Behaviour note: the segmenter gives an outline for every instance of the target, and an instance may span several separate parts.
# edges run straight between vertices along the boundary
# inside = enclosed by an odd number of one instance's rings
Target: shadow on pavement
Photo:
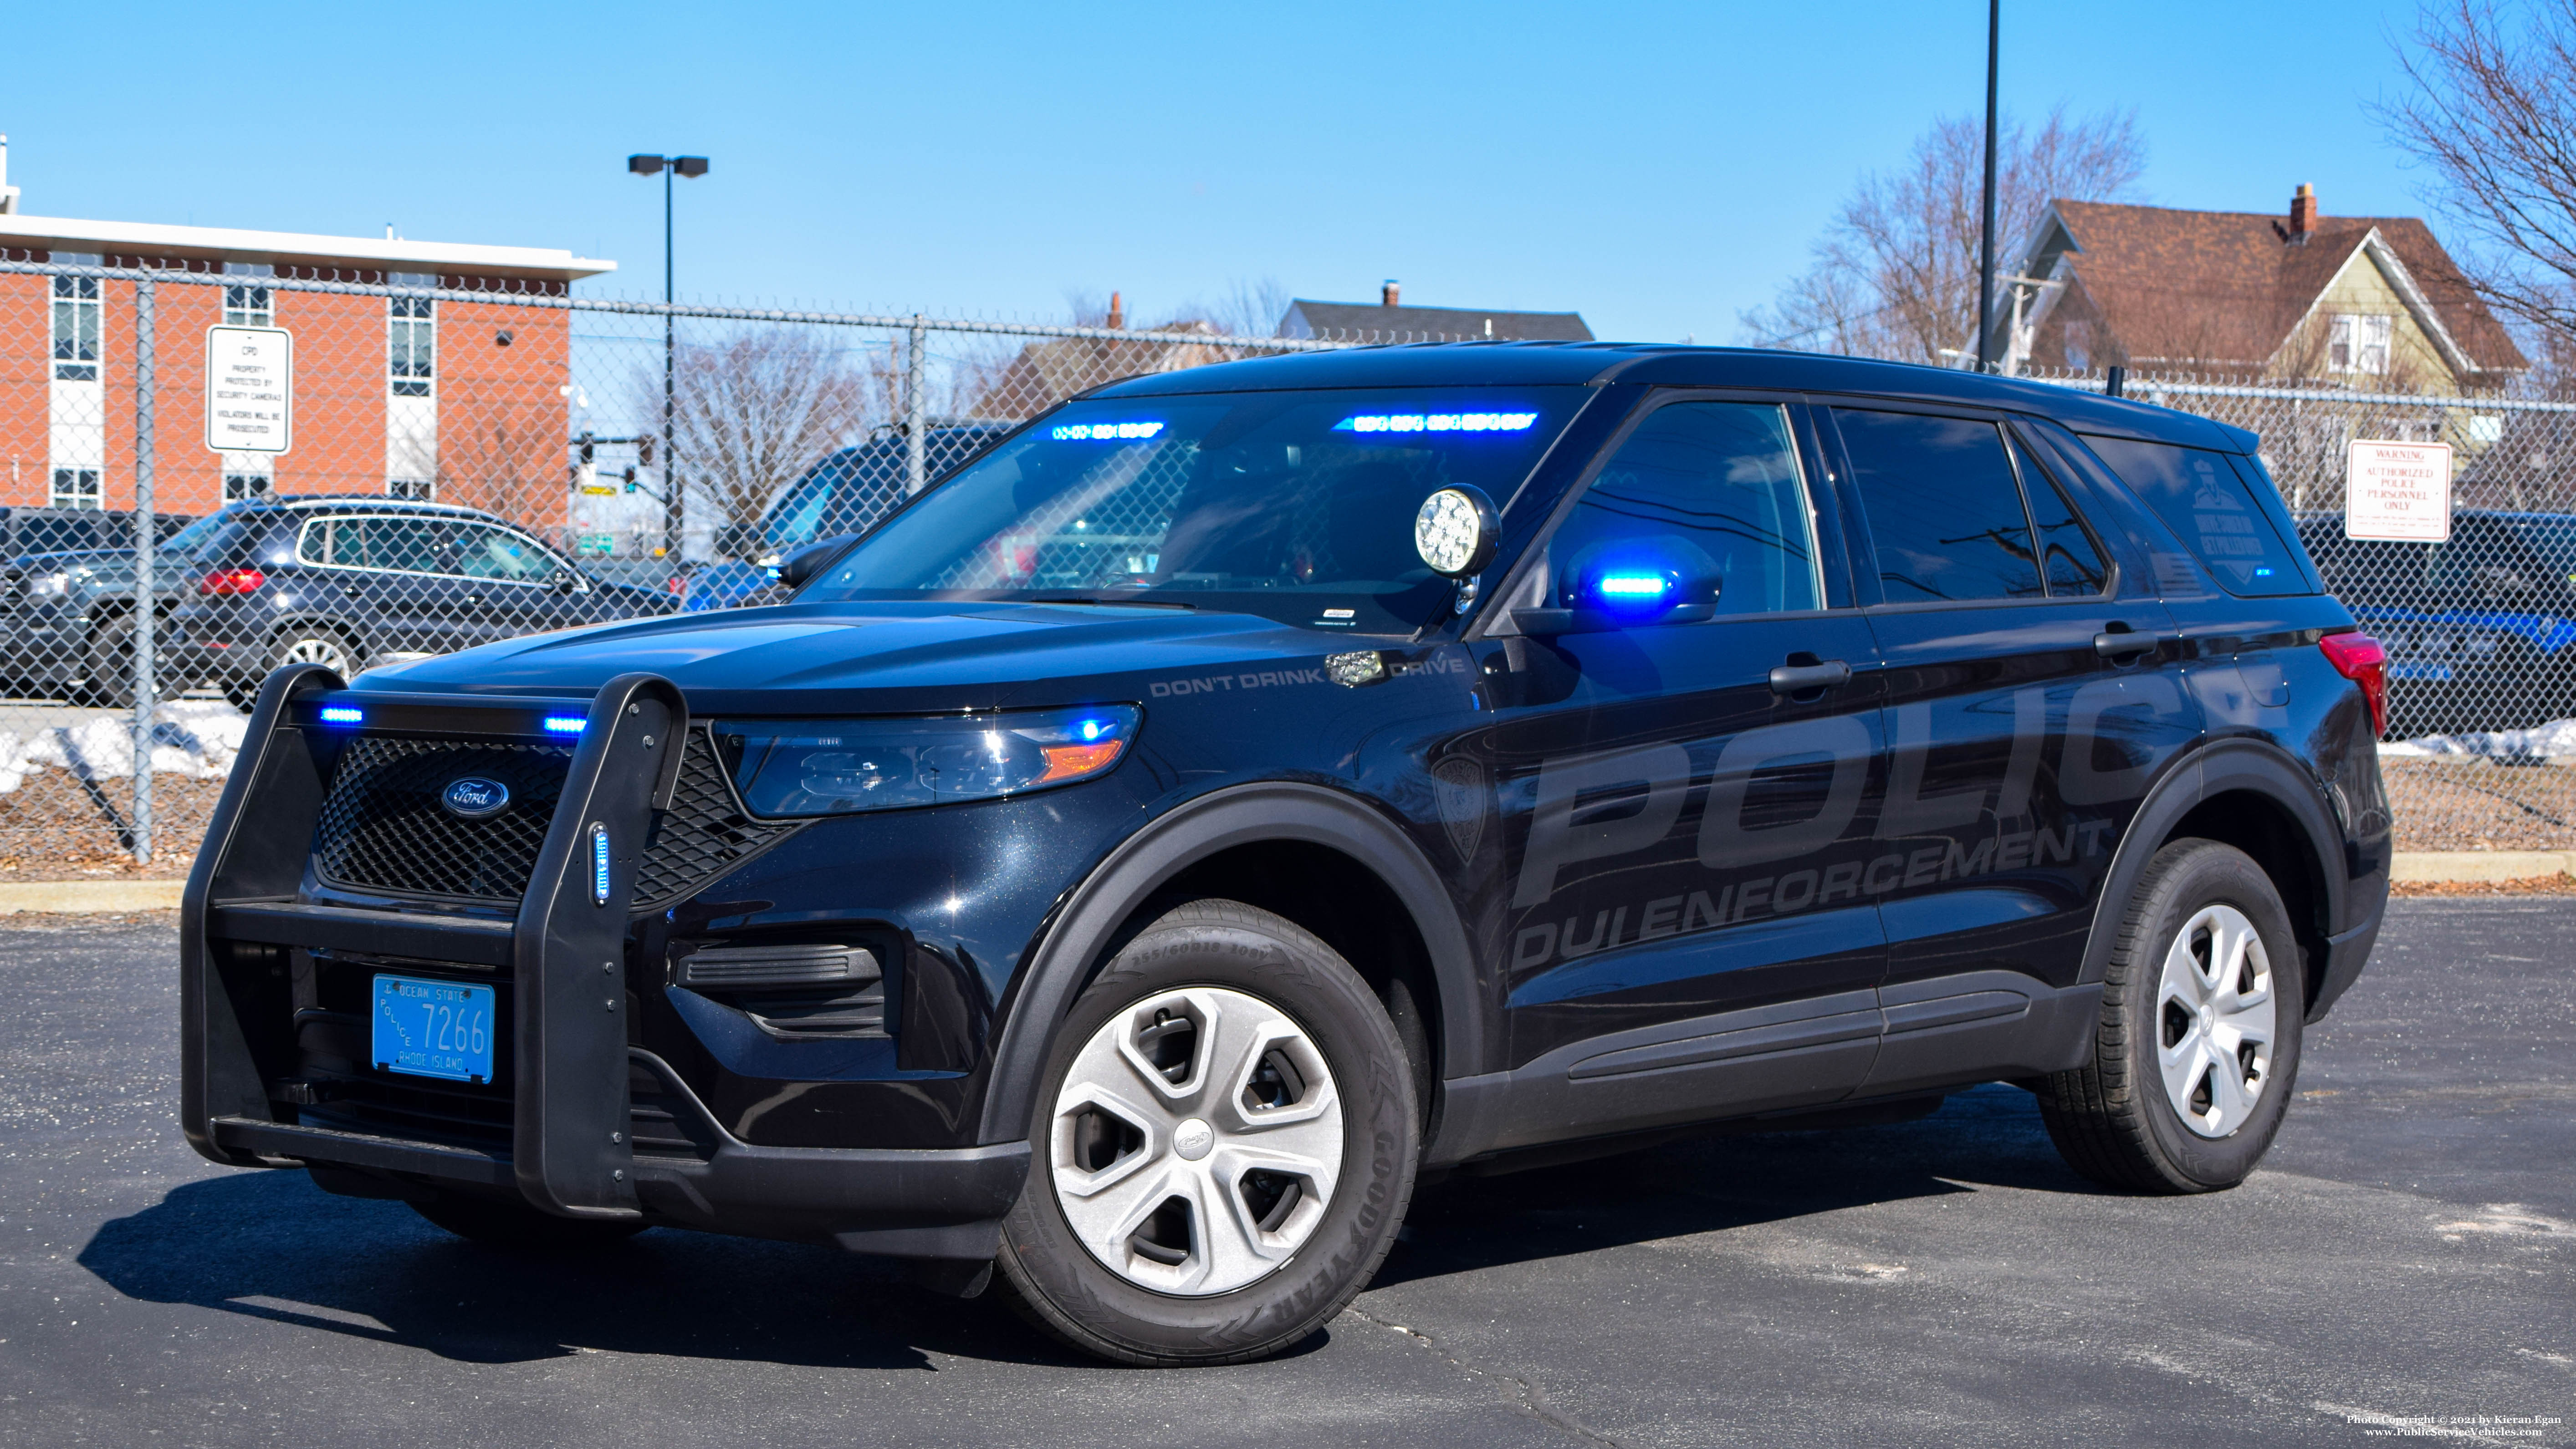
[[[1376,1277],[1375,1286],[1819,1214],[1853,1206],[1974,1191],[1980,1185],[2078,1194],[2102,1190],[2065,1167],[2046,1134],[2033,1098],[2017,1088],[1992,1084],[1954,1095],[1932,1117],[1893,1126],[1684,1140],[1620,1156],[1500,1176],[1455,1177],[1417,1192],[1403,1240]]]
[[[502,1252],[453,1239],[398,1203],[330,1197],[293,1170],[223,1175],[182,1186],[148,1209],[103,1224],[77,1261],[120,1293],[412,1347],[468,1363],[510,1363],[605,1351],[855,1369],[932,1370],[931,1352],[994,1361],[1091,1367],[992,1302],[951,1300],[913,1288],[894,1266],[823,1249],[661,1229],[600,1252],[548,1255]],[[1710,1139],[1509,1176],[1453,1179],[1418,1193],[1405,1237],[1376,1279],[1378,1286],[1908,1198],[1972,1191],[1974,1183],[2052,1191],[2092,1191],[2059,1163],[2027,1094],[1990,1086],[1957,1096],[1932,1117],[1899,1126]]]

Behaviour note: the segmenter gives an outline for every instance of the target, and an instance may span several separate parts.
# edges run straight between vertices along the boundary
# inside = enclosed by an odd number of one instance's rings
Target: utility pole
[[[2000,0],[1989,0],[1989,30],[1986,81],[1985,142],[1978,319],[1978,334],[1974,351],[1979,372],[1992,371],[1992,331],[1997,273],[1996,232],[1998,221],[1997,160],[1999,24]]]

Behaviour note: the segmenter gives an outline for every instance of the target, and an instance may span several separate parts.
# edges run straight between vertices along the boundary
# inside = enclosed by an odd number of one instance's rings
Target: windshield
[[[1243,611],[1289,623],[1366,632],[1413,632],[1452,600],[1455,585],[1426,568],[1413,547],[1413,515],[1431,492],[1466,483],[1504,503],[1589,394],[1583,387],[1272,391],[1078,402],[1050,415],[893,518],[799,596],[803,599],[1106,599]]]
[[[239,515],[235,510],[227,508],[198,518],[160,542],[156,552],[181,557],[192,557]]]

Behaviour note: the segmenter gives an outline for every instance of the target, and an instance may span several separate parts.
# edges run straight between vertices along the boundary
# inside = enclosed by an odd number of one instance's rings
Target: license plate
[[[492,987],[438,980],[379,975],[374,978],[372,1057],[379,1071],[468,1082],[489,1082],[493,1075],[496,991]]]

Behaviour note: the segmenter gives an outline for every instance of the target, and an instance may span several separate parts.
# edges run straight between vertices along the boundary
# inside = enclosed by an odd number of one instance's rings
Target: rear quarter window
[[[2093,436],[2084,442],[2183,541],[2230,594],[2252,597],[2303,594],[2316,591],[2313,575],[2296,542],[2275,525],[2272,510],[2256,497],[2232,456],[2205,449]]]

